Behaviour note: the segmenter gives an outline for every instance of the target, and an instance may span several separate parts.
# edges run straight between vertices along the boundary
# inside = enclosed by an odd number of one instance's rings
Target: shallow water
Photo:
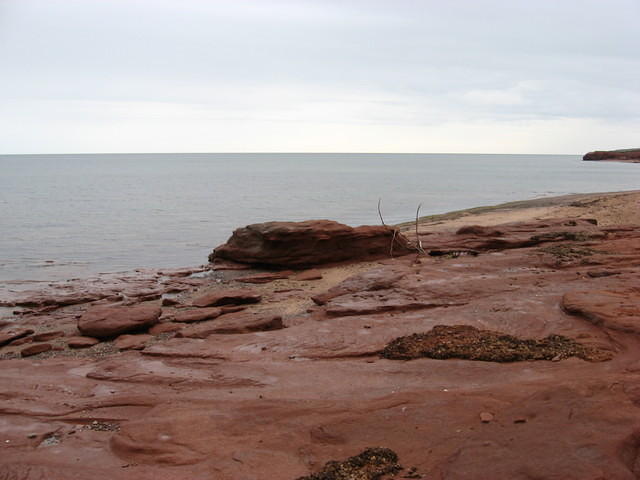
[[[421,215],[529,198],[576,193],[638,189],[640,168],[638,164],[582,162],[579,156],[558,155],[381,154],[102,154],[96,155],[0,155],[0,280],[45,281],[144,267],[171,267],[204,264],[211,249],[226,240],[235,227],[270,220],[300,220],[325,217],[353,225],[378,223],[377,200],[382,197],[382,208],[387,224],[410,220],[421,202]]]

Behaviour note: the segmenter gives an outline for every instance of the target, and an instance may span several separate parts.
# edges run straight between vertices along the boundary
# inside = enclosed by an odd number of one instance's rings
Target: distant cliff
[[[602,160],[617,161],[636,162],[640,162],[640,148],[636,148],[632,149],[625,149],[606,151],[595,151],[587,153],[583,156],[583,160],[588,161],[598,161]]]

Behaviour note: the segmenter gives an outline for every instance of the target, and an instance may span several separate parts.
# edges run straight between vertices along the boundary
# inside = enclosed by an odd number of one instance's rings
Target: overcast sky
[[[0,0],[0,153],[306,151],[375,152],[581,153],[596,148],[640,147],[640,0],[361,0]]]

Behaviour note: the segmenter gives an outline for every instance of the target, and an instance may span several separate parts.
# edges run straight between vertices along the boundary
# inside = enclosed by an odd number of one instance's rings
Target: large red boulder
[[[413,250],[406,238],[395,229],[385,226],[368,226],[352,227],[329,220],[311,220],[300,222],[270,222],[251,225],[237,229],[226,243],[214,249],[209,258],[210,263],[218,259],[231,260],[237,262],[282,267],[301,267],[348,260],[379,258],[390,256],[391,252],[395,255],[407,254]]]
[[[78,321],[78,328],[83,335],[98,338],[107,338],[116,336],[125,333],[144,330],[156,324],[161,314],[161,309],[155,306],[148,306],[141,305],[137,306],[105,306],[93,307],[89,309],[82,315]]]

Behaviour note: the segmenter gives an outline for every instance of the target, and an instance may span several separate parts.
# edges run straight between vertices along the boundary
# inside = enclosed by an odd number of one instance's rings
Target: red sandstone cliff
[[[583,160],[588,161],[598,161],[603,160],[633,162],[640,162],[640,148],[635,148],[633,149],[625,149],[606,151],[595,151],[587,153],[583,156]]]

